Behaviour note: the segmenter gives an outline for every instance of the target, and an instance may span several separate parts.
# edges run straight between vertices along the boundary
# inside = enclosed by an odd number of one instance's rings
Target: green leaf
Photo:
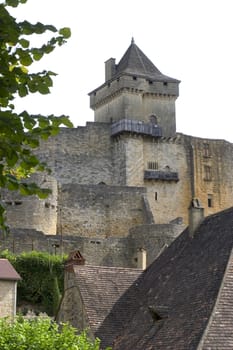
[[[65,28],[61,28],[59,31],[60,36],[61,35],[66,39],[67,39],[71,36],[71,32],[70,28],[66,27],[63,27]]]
[[[38,85],[38,91],[42,94],[46,94],[50,93],[50,91],[47,85],[43,83],[42,83]]]
[[[20,98],[21,97],[26,97],[24,96],[28,95],[28,90],[26,86],[22,84],[20,86],[19,84],[18,90]]]
[[[32,64],[33,62],[32,58],[31,58],[30,54],[26,53],[25,53],[21,55],[20,58],[20,63],[23,65],[28,66]]]
[[[7,6],[16,7],[18,6],[18,2],[20,1],[16,0],[6,0],[6,2]]]
[[[28,40],[24,39],[20,39],[19,42],[20,45],[24,48],[28,48],[30,43]]]

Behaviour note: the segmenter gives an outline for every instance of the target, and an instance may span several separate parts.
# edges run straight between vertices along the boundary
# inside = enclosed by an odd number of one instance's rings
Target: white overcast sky
[[[53,24],[59,28],[69,26],[72,31],[72,37],[66,45],[41,60],[40,69],[51,69],[59,74],[54,81],[54,88],[49,96],[35,95],[21,99],[18,108],[25,109],[33,113],[54,114],[59,115],[64,114],[69,115],[75,126],[80,125],[85,125],[86,121],[93,121],[94,112],[90,110],[88,93],[104,82],[104,62],[111,57],[116,58],[117,64],[130,44],[132,35],[139,47],[156,66],[163,73],[177,79],[181,80],[180,89],[180,95],[176,103],[177,131],[187,134],[201,137],[223,139],[233,142],[233,38],[232,0],[116,0],[30,0],[25,4],[10,12],[18,19],[27,19],[33,23],[37,21],[47,24]]]

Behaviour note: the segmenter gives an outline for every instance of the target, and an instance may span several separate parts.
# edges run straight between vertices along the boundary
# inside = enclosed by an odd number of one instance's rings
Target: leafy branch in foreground
[[[31,93],[49,94],[53,83],[53,78],[57,73],[45,70],[35,73],[30,73],[29,68],[33,62],[41,60],[43,56],[52,52],[55,48],[64,44],[71,35],[70,28],[63,28],[59,30],[52,25],[45,25],[39,22],[34,25],[27,21],[18,22],[10,13],[9,7],[16,7],[20,4],[26,3],[26,0],[7,0],[0,4],[0,188],[6,188],[9,190],[18,190],[23,195],[30,195],[35,194],[42,198],[48,195],[48,190],[39,188],[36,184],[31,184],[24,181],[30,174],[36,171],[43,171],[47,170],[45,164],[41,163],[37,157],[33,154],[33,150],[39,146],[40,141],[49,137],[58,134],[60,126],[72,127],[72,124],[68,117],[63,115],[57,118],[53,115],[43,116],[39,114],[35,115],[31,115],[26,111],[19,113],[15,112],[14,101],[16,97],[24,97]],[[40,35],[48,32],[51,33],[50,39],[40,47],[33,47],[29,39],[31,35]],[[4,205],[1,201],[1,193],[0,195],[0,227],[5,228],[4,212],[5,210]]]

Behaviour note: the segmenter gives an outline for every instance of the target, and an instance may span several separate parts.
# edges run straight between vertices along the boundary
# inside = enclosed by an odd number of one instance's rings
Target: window
[[[158,199],[158,194],[159,193],[155,192],[155,201],[159,200]]]
[[[163,82],[163,85],[166,86],[169,84],[167,82]]]
[[[157,170],[158,168],[158,162],[153,162],[152,161],[148,162],[148,166],[147,164],[148,169],[153,170]]]
[[[133,80],[137,80],[137,77],[135,76],[133,76]]]
[[[209,208],[213,207],[213,198],[212,194],[208,194],[208,206]]]
[[[209,166],[204,166],[204,180],[210,181],[212,177],[211,174],[211,167]]]
[[[154,125],[157,125],[158,124],[158,120],[156,115],[151,115],[149,118],[150,123]]]
[[[204,143],[203,146],[203,156],[206,157],[210,157],[210,147],[208,143]]]

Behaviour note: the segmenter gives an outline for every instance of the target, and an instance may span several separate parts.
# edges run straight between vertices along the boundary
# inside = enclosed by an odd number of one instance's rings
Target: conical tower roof
[[[169,77],[161,73],[158,68],[154,65],[135,43],[133,37],[131,43],[131,44],[123,56],[118,65],[116,65],[116,69],[115,73],[113,77],[114,78],[125,73],[127,74],[144,77],[161,81],[177,81],[177,80]]]

